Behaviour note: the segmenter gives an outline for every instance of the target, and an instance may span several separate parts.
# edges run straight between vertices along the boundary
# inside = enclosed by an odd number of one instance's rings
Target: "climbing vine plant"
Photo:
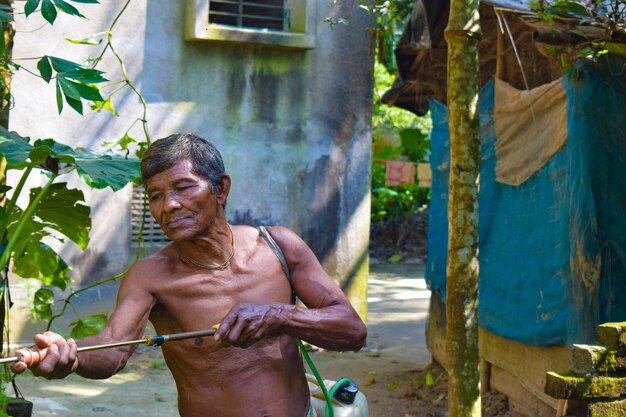
[[[94,46],[94,55],[83,62],[73,62],[62,57],[43,54],[36,59],[33,67],[26,67],[34,61],[18,62],[11,57],[16,13],[24,13],[26,18],[39,13],[49,25],[53,25],[61,13],[77,18],[86,18],[78,9],[82,4],[97,4],[99,0],[29,0],[21,3],[23,10],[16,10],[13,0],[0,0],[0,22],[4,34],[0,41],[0,85],[5,105],[1,110],[5,116],[14,103],[9,82],[16,71],[24,71],[55,86],[56,106],[58,113],[68,110],[83,114],[87,107],[96,112],[107,111],[117,116],[114,101],[116,94],[129,87],[139,98],[142,106],[139,115],[131,122],[123,136],[109,146],[123,150],[123,155],[111,151],[95,152],[80,148],[75,149],[51,138],[30,139],[27,132],[13,132],[0,125],[0,139],[1,179],[10,170],[16,172],[19,179],[15,185],[0,184],[0,194],[8,196],[0,206],[0,268],[4,273],[0,279],[0,304],[7,313],[10,307],[8,294],[9,286],[7,275],[9,270],[18,277],[39,280],[41,286],[29,301],[35,319],[45,321],[49,329],[54,320],[64,314],[74,296],[94,286],[120,278],[124,272],[78,290],[72,290],[70,276],[71,266],[45,242],[70,240],[83,250],[89,243],[89,232],[91,228],[91,210],[86,204],[82,190],[70,188],[64,178],[73,173],[91,188],[119,190],[129,183],[140,180],[139,158],[150,142],[145,99],[129,78],[122,58],[115,49],[113,31],[119,19],[130,4],[130,0],[124,2],[107,30],[81,39],[66,39],[70,47],[74,44]],[[106,322],[106,316],[101,314],[87,317],[77,317],[71,325],[71,337],[80,338],[98,333]],[[98,66],[106,54],[112,54],[120,67],[121,79],[111,81]],[[45,185],[27,191],[26,182],[36,171],[44,175]],[[0,344],[7,345],[8,327],[4,318],[0,320]],[[137,123],[141,124],[144,136],[138,139],[128,134]],[[55,308],[60,291],[68,294],[61,302],[61,308]],[[6,401],[0,398],[0,416],[6,415],[5,407]],[[21,207],[18,203],[27,192],[29,201]]]

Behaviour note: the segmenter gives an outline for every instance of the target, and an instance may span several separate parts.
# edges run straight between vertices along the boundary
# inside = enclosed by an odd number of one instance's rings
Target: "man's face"
[[[147,183],[147,193],[151,213],[167,236],[173,241],[187,240],[206,235],[214,220],[218,208],[220,204],[217,200],[216,195],[211,189],[208,181],[194,173],[192,164],[190,160],[185,159],[180,161],[170,168],[150,178]]]

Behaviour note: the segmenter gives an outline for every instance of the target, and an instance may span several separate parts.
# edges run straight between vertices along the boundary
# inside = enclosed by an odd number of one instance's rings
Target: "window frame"
[[[185,37],[186,41],[213,41],[245,43],[299,49],[310,49],[315,47],[315,0],[285,0],[285,8],[289,14],[289,28],[284,31],[236,27],[209,23],[209,6],[210,0],[186,0]]]

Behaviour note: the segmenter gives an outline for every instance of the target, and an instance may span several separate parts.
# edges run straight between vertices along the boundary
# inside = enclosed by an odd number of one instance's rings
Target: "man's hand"
[[[11,370],[16,373],[21,373],[30,368],[34,375],[44,377],[48,379],[56,379],[63,378],[75,370],[78,365],[77,356],[77,345],[73,339],[66,340],[61,336],[52,332],[44,332],[46,333],[36,335],[34,339],[36,348],[30,349],[21,349],[16,353],[24,359],[11,365]]]
[[[214,340],[222,343],[223,345],[243,348],[247,348],[267,336],[273,336],[280,333],[278,329],[285,320],[284,318],[290,305],[276,304],[265,305],[255,304],[238,304],[232,308],[222,321],[214,336]]]

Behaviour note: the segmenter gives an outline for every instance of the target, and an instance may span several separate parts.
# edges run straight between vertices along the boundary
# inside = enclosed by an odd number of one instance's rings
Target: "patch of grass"
[[[159,358],[150,362],[150,368],[152,369],[159,370],[167,368],[167,366],[165,361],[163,358]]]
[[[387,389],[391,391],[393,391],[397,389],[398,388],[398,384],[392,382],[387,384]]]

